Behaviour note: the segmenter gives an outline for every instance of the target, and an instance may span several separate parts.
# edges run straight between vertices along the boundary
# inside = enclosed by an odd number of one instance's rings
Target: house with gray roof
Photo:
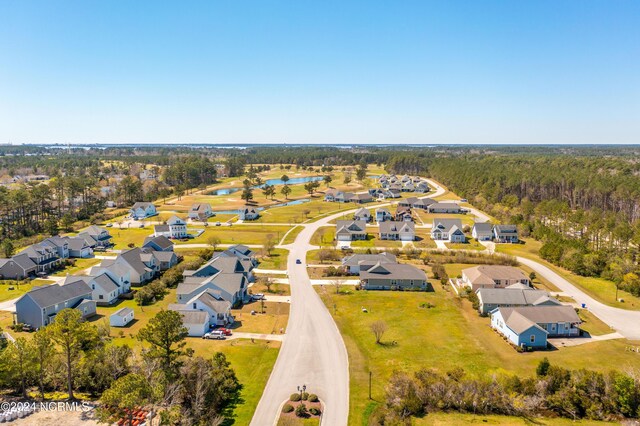
[[[369,222],[373,219],[371,213],[368,209],[364,208],[359,208],[354,214],[354,220],[359,221]]]
[[[116,327],[124,327],[131,322],[134,318],[134,310],[128,307],[124,307],[110,315],[110,325]]]
[[[493,237],[493,225],[488,222],[475,222],[472,231],[472,236],[478,241],[491,241]]]
[[[249,206],[246,206],[239,210],[239,219],[242,220],[255,220],[259,218],[259,212],[257,208]]]
[[[69,257],[74,258],[90,258],[93,254],[93,250],[91,246],[87,241],[87,239],[80,236],[75,237],[66,237],[68,252]]]
[[[538,349],[547,347],[547,338],[552,337],[575,337],[580,335],[579,326],[581,322],[574,308],[566,305],[548,306],[505,307],[494,310],[491,314],[491,326],[498,332],[503,335],[515,346]]]
[[[191,206],[188,215],[189,219],[194,220],[206,221],[208,217],[214,216],[214,212],[213,212],[210,203],[196,203]]]
[[[92,225],[77,235],[84,238],[89,237],[93,240],[92,244],[90,240],[86,242],[93,248],[98,247],[102,248],[106,248],[113,245],[111,241],[112,237],[107,229],[95,225]]]
[[[66,308],[72,308],[80,310],[84,319],[96,314],[96,303],[92,300],[91,289],[83,280],[77,280],[64,285],[53,284],[33,288],[17,300],[15,304],[16,309],[15,316],[18,323],[28,324],[37,329],[51,323],[59,312]]]
[[[415,289],[426,290],[429,288],[425,272],[413,265],[394,263],[385,263],[379,262],[365,270],[361,269],[359,270],[360,287],[367,290],[396,290]]]
[[[368,203],[373,201],[373,199],[372,195],[367,192],[363,192],[365,193],[360,193],[352,194],[345,200],[348,201],[353,202],[357,204],[361,204]]]
[[[365,240],[367,237],[366,226],[366,222],[359,220],[352,221],[348,220],[338,220],[336,223],[336,238],[338,241],[342,241]]]
[[[204,335],[209,329],[209,318],[207,313],[202,311],[190,310],[181,310],[176,312],[181,313],[183,324],[187,329],[188,336],[193,337],[200,337]]]
[[[462,223],[460,219],[456,219],[434,218],[433,221],[431,231],[431,238],[434,240],[441,240],[456,243],[462,243],[466,242],[466,237],[463,231]]]
[[[134,248],[122,252],[114,259],[105,259],[102,263],[103,266],[109,266],[114,263],[116,263],[127,269],[130,279],[130,283],[133,285],[142,285],[154,278],[156,274],[160,271],[160,264],[154,256],[150,256],[140,248]]]
[[[156,251],[174,251],[174,243],[165,236],[150,236],[146,237],[143,243],[143,248],[149,248]]]
[[[365,270],[378,263],[397,263],[395,255],[389,252],[384,252],[377,254],[354,254],[347,256],[342,259],[342,265],[348,274],[358,274],[361,269]]]
[[[493,235],[495,242],[502,243],[517,243],[519,242],[517,226],[515,225],[495,225],[493,229]]]
[[[138,220],[143,219],[154,216],[158,214],[156,208],[154,204],[149,202],[136,202],[130,210],[130,214],[132,218]]]
[[[156,237],[163,236],[168,238],[175,239],[188,238],[186,221],[174,215],[165,224],[159,225],[154,225],[154,236]]]
[[[529,288],[524,289],[520,288],[506,288],[502,289],[496,288],[479,288],[476,293],[479,301],[479,309],[480,314],[485,315],[498,308],[507,307],[558,305],[562,304],[558,300],[551,297],[546,291]]]
[[[375,210],[375,214],[376,222],[380,222],[389,221],[393,219],[393,217],[389,210],[387,208],[381,207],[382,208],[378,208]]]
[[[183,304],[170,304],[168,309],[179,311],[189,311],[189,310],[206,312],[208,315],[210,327],[221,326],[226,326],[235,322],[234,318],[231,314],[231,303],[219,297],[215,292],[209,290],[205,290]]]
[[[0,279],[22,280],[35,275],[37,271],[37,266],[26,253],[21,253],[9,258],[0,259]]]
[[[437,202],[432,204],[427,207],[427,211],[430,213],[450,213],[457,214],[463,211],[457,203],[445,202]]]
[[[405,221],[399,222],[395,221],[379,222],[379,238],[382,240],[391,240],[414,241],[416,237],[415,228],[415,223]]]
[[[64,259],[59,256],[59,252],[57,247],[50,243],[38,243],[27,247],[19,254],[26,254],[37,266],[36,273],[47,273],[57,268],[63,263]]]

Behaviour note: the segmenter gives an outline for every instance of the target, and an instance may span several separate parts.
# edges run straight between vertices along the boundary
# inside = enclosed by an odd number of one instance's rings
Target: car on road
[[[216,226],[221,226],[221,223],[220,222],[216,222],[215,225]]]
[[[264,294],[260,293],[256,294],[252,294],[251,297],[254,300],[259,300],[264,299]]]
[[[221,340],[225,340],[225,335],[222,331],[218,330],[214,330],[203,335],[203,339]]]
[[[111,223],[107,223],[109,224],[104,225],[109,228],[113,226],[113,224]]]
[[[341,246],[340,247],[341,250],[346,250],[350,249],[350,246],[346,245],[343,245]]]
[[[296,259],[296,264],[302,264],[301,260],[300,259]]]
[[[464,203],[468,202],[468,200],[464,198],[459,200],[461,201],[460,202]]]

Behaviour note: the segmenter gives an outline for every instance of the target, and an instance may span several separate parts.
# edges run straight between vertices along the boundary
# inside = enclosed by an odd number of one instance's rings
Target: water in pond
[[[299,184],[315,181],[321,181],[325,178],[322,176],[310,176],[306,177],[298,177],[290,178],[286,183],[290,185]],[[285,183],[280,179],[268,179],[264,184],[273,185],[282,185]]]
[[[281,207],[297,205],[305,203],[310,202],[310,199],[297,199],[299,200],[295,200],[284,203],[277,204],[267,207],[270,208]]]
[[[243,188],[221,188],[223,189],[214,190],[208,193],[208,195],[228,195],[239,191]]]

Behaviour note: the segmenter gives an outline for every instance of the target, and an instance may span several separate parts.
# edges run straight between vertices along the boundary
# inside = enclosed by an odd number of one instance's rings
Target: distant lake
[[[292,185],[296,184],[300,184],[315,181],[321,181],[325,178],[322,176],[311,176],[309,177],[304,177],[290,178],[287,184]],[[260,186],[261,187],[265,185],[284,185],[285,181],[284,183],[281,179],[267,179],[265,184]]]
[[[243,189],[241,188],[224,188],[216,190],[215,190],[208,193],[208,195],[228,195],[239,191]]]

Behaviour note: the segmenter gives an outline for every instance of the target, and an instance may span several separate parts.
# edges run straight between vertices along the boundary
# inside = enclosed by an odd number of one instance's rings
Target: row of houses
[[[457,285],[467,287],[478,296],[478,310],[481,315],[491,315],[491,326],[507,340],[515,346],[539,349],[547,347],[548,338],[557,337],[574,337],[580,334],[579,326],[581,322],[573,306],[564,305],[545,291],[533,288],[529,278],[518,268],[500,265],[481,265],[463,270]]]
[[[222,252],[215,253],[209,261],[196,270],[184,270],[184,281],[178,285],[176,296],[176,303],[169,305],[169,309],[181,313],[184,324],[190,336],[201,336],[212,327],[219,326],[225,326],[234,322],[234,318],[231,313],[231,308],[249,301],[248,291],[249,283],[253,281],[253,270],[257,263],[254,252],[244,245],[235,245]]]
[[[348,192],[342,191],[335,189],[327,189],[324,193],[324,200],[330,202],[344,202],[342,203],[351,202],[361,204],[372,202],[375,201],[373,197],[369,192],[357,193]]]
[[[379,223],[387,221],[403,221],[412,222],[414,219],[410,208],[399,206],[393,215],[388,209],[383,207],[375,209],[375,220]],[[361,208],[354,213],[354,220],[363,221],[368,223],[373,221],[374,217],[369,209]]]
[[[61,310],[68,308],[79,309],[85,318],[96,314],[96,305],[109,305],[114,303],[120,298],[130,293],[132,286],[144,285],[159,273],[177,264],[178,259],[173,250],[173,244],[165,237],[148,237],[141,248],[133,248],[120,253],[113,259],[105,259],[98,265],[94,266],[84,275],[69,275],[60,283],[34,287],[16,301],[15,322],[27,324],[36,329],[50,324]]]
[[[399,190],[403,192],[420,192],[425,193],[431,191],[426,180],[418,176],[412,176],[405,175],[399,178],[394,175],[383,175],[378,178],[378,182],[383,189],[394,190]]]
[[[158,214],[156,206],[150,202],[136,202],[130,210],[130,215],[133,219],[140,220],[155,216]],[[215,213],[212,209],[210,204],[206,203],[194,203],[190,208],[188,212],[188,218],[192,220],[206,221],[210,217],[214,216]]]
[[[67,258],[86,258],[93,255],[94,250],[103,250],[112,245],[111,236],[107,230],[94,225],[74,236],[56,236],[48,238],[38,243],[29,246],[19,253],[7,259],[0,259],[0,278],[7,279],[21,280],[39,275],[44,275],[60,267]]]
[[[378,233],[381,240],[388,240],[414,241],[416,237],[415,226],[414,222],[404,221],[387,221],[378,223],[379,227]],[[367,240],[366,222],[363,220],[338,220],[336,223],[336,239],[339,241],[346,241]]]
[[[475,223],[472,230],[472,236],[479,241],[493,241],[501,243],[519,243],[517,225],[494,225],[485,221],[484,223]]]

